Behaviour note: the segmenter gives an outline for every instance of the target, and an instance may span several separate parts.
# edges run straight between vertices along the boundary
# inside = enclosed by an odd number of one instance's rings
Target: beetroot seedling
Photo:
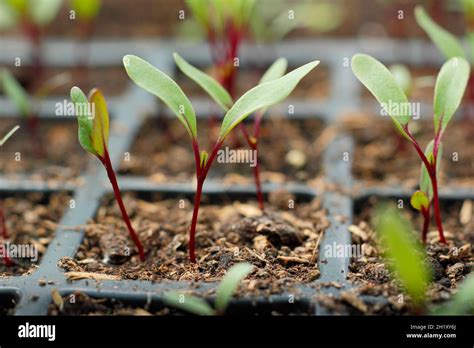
[[[81,146],[88,152],[98,158],[105,168],[109,179],[113,188],[114,194],[130,236],[138,250],[139,256],[143,262],[145,258],[144,249],[132,225],[124,205],[114,169],[112,165],[108,149],[109,129],[109,116],[105,99],[101,91],[97,89],[91,90],[87,98],[78,86],[71,89],[71,99],[75,106],[78,122],[78,136]]]
[[[70,81],[70,75],[67,73],[62,73],[54,76],[44,82],[30,96],[28,93],[8,70],[2,69],[0,72],[0,78],[3,90],[7,96],[14,104],[19,111],[21,116],[26,120],[28,130],[29,130],[33,149],[38,157],[44,157],[44,148],[39,129],[39,122],[37,112],[34,105],[38,105],[41,100],[58,88],[66,84]]]
[[[217,104],[226,112],[231,108],[234,103],[231,96],[223,86],[222,86],[210,76],[204,73],[187,62],[182,57],[175,53],[174,58],[177,65],[183,73],[193,80],[206,91]],[[264,200],[261,187],[260,174],[260,168],[258,158],[258,144],[260,133],[260,126],[262,118],[268,108],[263,108],[255,113],[253,132],[249,133],[243,122],[240,125],[241,128],[249,147],[256,153],[257,160],[255,166],[253,167],[254,179],[256,187],[257,199],[261,210],[264,211]],[[287,62],[285,58],[280,58],[268,69],[261,79],[259,85],[272,81],[284,75],[287,67]]]
[[[195,166],[197,185],[189,239],[189,253],[191,262],[196,262],[195,249],[195,233],[204,182],[221,146],[231,131],[252,113],[278,103],[287,98],[300,81],[304,77],[318,65],[320,61],[313,61],[275,80],[264,83],[253,88],[240,97],[227,111],[222,122],[218,137],[210,152],[200,151],[195,112],[189,100],[179,86],[168,76],[141,58],[132,55],[128,55],[123,58],[125,68],[129,76],[137,85],[160,98],[173,112],[182,123],[190,137],[195,159]],[[229,105],[229,94],[212,78],[204,75],[200,78],[220,105]]]
[[[178,292],[170,292],[165,294],[164,299],[165,304],[188,312],[192,314],[205,316],[220,315],[224,314],[238,286],[252,271],[254,267],[248,263],[240,263],[234,265],[229,269],[219,285],[216,292],[215,302],[213,308],[206,300],[193,296],[187,296]]]
[[[9,236],[8,232],[3,204],[0,201],[0,226],[1,236],[3,240],[7,240]],[[3,144],[21,127],[19,126],[14,126],[0,141],[0,146],[3,146]],[[5,253],[4,258],[5,263],[9,268],[11,265],[11,261],[8,256]]]
[[[32,46],[32,59],[33,69],[31,78],[29,82],[33,84],[38,81],[43,69],[42,59],[41,54],[44,28],[56,17],[64,0],[0,0],[0,29],[9,29],[15,27],[19,27],[24,36],[29,40]]]
[[[470,72],[469,64],[465,59],[460,57],[452,58],[443,65],[437,77],[435,88],[434,103],[434,138],[431,147],[426,155],[409,129],[409,121],[412,116],[407,107],[409,105],[407,97],[390,72],[384,65],[372,57],[362,54],[357,54],[352,59],[352,71],[365,87],[373,94],[387,114],[390,116],[396,127],[401,133],[414,147],[424,166],[431,185],[435,218],[438,229],[440,242],[446,243],[442,224],[438,191],[438,177],[441,141],[449,122],[458,108],[460,104],[465,91]],[[426,179],[422,173],[422,192],[429,198],[431,193],[425,192],[428,188],[423,183]],[[397,107],[388,107],[392,105]]]

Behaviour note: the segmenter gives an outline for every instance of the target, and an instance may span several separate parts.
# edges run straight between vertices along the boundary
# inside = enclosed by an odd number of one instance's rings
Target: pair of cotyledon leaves
[[[219,135],[219,140],[223,141],[232,129],[255,111],[262,110],[285,99],[297,85],[299,81],[318,65],[320,61],[313,61],[283,76],[287,64],[285,59],[279,59],[274,63],[261,79],[260,84],[247,92],[234,103],[228,93],[215,79],[192,66],[176,53],[174,57],[177,64],[183,72],[199,84],[226,112]],[[123,60],[125,68],[130,78],[139,86],[160,98],[174,113],[182,123],[192,139],[197,139],[197,125],[195,112],[189,100],[179,86],[170,77],[141,58],[133,55],[126,55]],[[107,146],[109,130],[109,118],[104,97],[99,90],[92,90],[88,99],[78,87],[72,87],[71,92],[71,100],[75,103],[79,126],[79,140],[83,148],[94,155],[102,157]],[[86,106],[90,104],[95,104],[95,115],[89,115],[90,111]]]
[[[470,67],[467,61],[461,57],[454,57],[444,63],[437,77],[434,95],[434,125],[435,133],[439,132],[440,136],[444,133],[449,122],[458,108],[462,100],[470,74]],[[375,97],[382,106],[393,105],[408,106],[408,98],[390,71],[380,62],[371,56],[363,54],[357,54],[352,59],[351,67],[355,75]],[[426,202],[431,200],[433,194],[430,177],[427,168],[422,164],[420,183],[421,192],[414,197],[414,207],[420,206],[427,207]],[[398,129],[408,141],[413,141],[408,134],[408,124],[411,118],[409,114],[390,115],[391,110],[386,110]],[[424,152],[430,163],[435,163],[433,151],[435,141],[431,141]],[[437,169],[439,167],[442,150],[440,145],[436,161]],[[404,109],[400,106],[399,110]]]

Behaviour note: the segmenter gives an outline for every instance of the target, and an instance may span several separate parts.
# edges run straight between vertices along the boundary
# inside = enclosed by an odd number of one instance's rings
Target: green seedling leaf
[[[29,15],[35,24],[42,26],[49,24],[57,15],[61,7],[63,0],[31,0],[28,2],[29,8]]]
[[[78,135],[79,141],[82,147],[88,152],[96,156],[98,155],[92,143],[93,121],[93,117],[90,112],[89,107],[89,102],[86,96],[81,89],[75,86],[71,89],[70,93],[71,99],[74,104],[75,108],[76,116],[78,120]]]
[[[422,162],[421,166],[420,183],[420,190],[424,192],[428,197],[429,201],[431,202],[433,195],[433,190],[431,180],[426,166]],[[434,156],[433,152],[434,144],[434,140],[432,140],[427,146],[425,150],[425,155],[430,163],[434,163]],[[443,147],[441,142],[438,148],[438,152],[436,162],[436,172],[438,178],[439,174],[441,164]]]
[[[411,93],[413,82],[411,74],[409,70],[405,65],[400,64],[397,64],[390,66],[389,69],[395,79],[396,83],[401,87],[405,94],[409,96]]]
[[[427,196],[423,191],[417,190],[419,191],[415,191],[410,200],[410,202],[413,208],[419,211],[425,210],[429,209],[430,201]]]
[[[283,100],[290,95],[301,79],[316,67],[320,61],[313,61],[277,79],[257,86],[248,91],[240,98],[239,98],[225,116],[221,126],[219,138],[223,141],[230,131],[249,115],[257,110],[265,108],[275,104]]]
[[[206,316],[210,316],[215,315],[215,311],[205,300],[192,296],[185,295],[177,292],[169,292],[165,293],[163,299],[165,304],[188,312],[197,315]]]
[[[19,17],[18,13],[9,5],[7,3],[5,0],[0,0],[0,30],[7,30],[13,27],[18,23]]]
[[[433,310],[432,314],[439,315],[459,315],[474,314],[474,274],[470,274],[462,283],[456,293],[451,300],[447,304],[437,308]]]
[[[284,58],[279,58],[269,67],[262,77],[259,82],[259,84],[263,84],[274,80],[283,76],[285,73],[287,69],[288,63],[286,59]]]
[[[8,132],[0,141],[0,146],[3,146],[8,139],[21,127],[17,125]]]
[[[208,9],[209,3],[208,1],[198,0],[186,0],[186,4],[187,6],[191,11],[195,19],[201,26],[205,28],[208,26],[209,22],[209,13]]]
[[[444,63],[437,77],[435,88],[434,103],[434,115],[435,131],[436,133],[441,125],[441,132],[444,132],[447,125],[461,103],[469,78],[470,72],[470,68],[469,63],[463,58],[457,57],[450,59]]]
[[[187,62],[178,54],[175,52],[173,56],[176,63],[179,68],[183,73],[194,81],[209,94],[212,98],[224,111],[228,111],[233,104],[233,101],[231,97],[224,87],[217,81],[212,77],[196,68]]]
[[[412,233],[412,227],[408,220],[404,219],[395,207],[379,207],[376,212],[375,219],[376,232],[385,251],[385,256],[388,260],[392,272],[404,287],[407,292],[417,304],[423,303],[427,287],[430,281],[431,275],[424,260],[424,250]]]
[[[78,18],[84,20],[91,20],[95,19],[98,15],[100,11],[101,7],[101,0],[72,0],[71,5],[72,8],[75,12]]]
[[[352,71],[364,86],[370,91],[385,110],[389,114],[399,131],[408,139],[410,139],[403,127],[407,126],[410,119],[410,115],[398,115],[390,114],[391,110],[387,106],[394,105],[399,105],[399,110],[403,110],[403,105],[408,105],[408,100],[402,88],[398,85],[396,80],[392,74],[384,65],[374,58],[368,55],[362,54],[357,54],[353,56],[351,63]]]
[[[175,114],[182,123],[188,132],[191,138],[197,139],[197,129],[195,112],[189,100],[179,86],[167,75],[151,65],[151,64],[139,57],[132,55],[126,55],[123,59],[124,66],[129,76],[137,85],[160,98]]]
[[[433,21],[431,18],[421,6],[417,6],[415,9],[415,17],[418,24],[427,34],[433,42],[444,55],[446,58],[461,57],[465,57],[465,54],[461,44],[457,38]]]
[[[90,93],[89,98],[89,103],[93,106],[94,114],[92,132],[91,137],[92,141],[92,145],[95,151],[100,157],[104,157],[105,152],[107,148],[109,136],[109,116],[105,99],[101,91],[97,89],[93,89]]]
[[[2,83],[4,92],[12,101],[21,112],[22,116],[27,117],[30,115],[31,109],[27,92],[24,89],[11,73],[8,70],[4,69],[1,72]]]
[[[236,289],[240,282],[252,272],[253,268],[252,264],[246,263],[240,263],[233,266],[229,269],[219,285],[216,293],[216,297],[215,306],[216,310],[220,312],[224,312],[228,305]]]
[[[200,167],[203,168],[206,166],[208,160],[208,156],[209,157],[207,152],[203,150],[202,152],[201,150],[200,157]]]

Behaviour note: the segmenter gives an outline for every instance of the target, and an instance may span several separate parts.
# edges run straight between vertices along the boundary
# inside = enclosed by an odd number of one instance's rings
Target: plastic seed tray
[[[73,183],[48,183],[24,177],[0,177],[0,193],[41,191],[41,192],[71,191],[76,206],[67,210],[36,271],[28,275],[0,278],[0,313],[7,312],[19,315],[46,315],[52,299],[51,291],[56,288],[63,296],[78,291],[93,297],[119,301],[134,306],[152,305],[158,308],[162,306],[161,297],[165,291],[192,288],[195,293],[203,293],[215,287],[216,283],[197,283],[166,281],[155,282],[126,280],[105,280],[98,282],[91,280],[67,281],[63,271],[56,264],[64,256],[74,257],[84,237],[84,232],[67,228],[84,224],[96,215],[101,199],[112,191],[105,173],[96,160],[91,157],[86,171]],[[441,62],[431,46],[421,42],[321,40],[283,43],[276,46],[243,46],[240,57],[240,67],[268,65],[280,56],[287,58],[290,66],[295,66],[316,58],[329,68],[330,94],[328,100],[318,101],[289,99],[276,107],[290,119],[320,118],[327,126],[337,122],[343,112],[361,107],[360,88],[349,67],[350,57],[357,52],[367,52],[387,62],[401,62],[415,64]],[[326,148],[321,165],[325,181],[331,189],[320,192],[302,183],[292,182],[282,186],[297,197],[307,200],[320,197],[331,221],[319,248],[323,251],[326,245],[351,245],[351,237],[347,227],[351,224],[355,201],[370,196],[406,198],[412,193],[396,187],[369,187],[352,192],[355,185],[365,187],[360,183],[353,182],[351,164],[355,142],[348,134],[338,134]],[[318,294],[324,294],[337,297],[339,292],[353,286],[346,281],[350,259],[342,257],[325,259],[321,256],[318,262],[321,277],[312,283],[300,285],[294,294],[285,293],[265,298],[243,297],[232,302],[228,313],[269,314],[274,311],[290,314],[332,315],[331,311],[318,304]],[[193,64],[205,66],[210,62],[207,46],[164,41],[135,41],[93,42],[89,45],[91,56],[90,64],[95,67],[120,66],[124,54],[132,53],[141,56],[172,76],[176,73],[171,52],[178,52]],[[128,151],[146,117],[160,113],[172,117],[155,98],[130,82],[129,87],[122,96],[108,98],[112,122],[109,146],[113,164],[117,168],[124,153]],[[144,177],[124,175],[118,178],[122,191],[162,193],[171,197],[192,196],[194,191],[192,183],[183,184],[175,183],[157,184]],[[51,66],[71,66],[75,64],[75,45],[67,41],[50,41],[45,46],[47,64]],[[203,194],[218,198],[223,195],[231,199],[254,196],[254,185],[226,185],[215,179],[207,182]],[[15,39],[1,39],[0,63],[7,65],[17,56],[28,56],[27,45]],[[474,191],[461,188],[444,188],[441,193],[441,199],[459,199],[474,198]],[[199,118],[206,118],[212,105],[208,100],[190,97]],[[40,117],[53,118],[56,99],[45,100],[39,107]],[[16,115],[13,105],[2,98],[0,116]],[[266,183],[263,192],[268,193],[283,185]],[[385,299],[366,297],[365,301],[382,301]],[[288,113],[289,105],[294,106],[294,113]],[[59,56],[47,52],[63,52]],[[289,301],[289,295],[294,295],[294,301]]]

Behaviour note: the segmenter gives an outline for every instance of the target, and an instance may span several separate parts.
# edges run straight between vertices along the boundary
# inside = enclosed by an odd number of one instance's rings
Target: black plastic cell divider
[[[0,191],[50,191],[65,190],[72,191],[76,207],[69,209],[61,220],[55,235],[35,272],[25,276],[0,278],[0,304],[15,302],[14,315],[45,315],[52,300],[51,291],[56,288],[63,296],[78,291],[97,298],[115,299],[129,303],[153,303],[159,306],[162,294],[170,290],[190,290],[203,294],[216,287],[216,283],[163,281],[157,282],[126,280],[105,280],[98,282],[91,280],[67,281],[63,271],[56,265],[63,256],[74,256],[84,237],[84,232],[73,227],[82,225],[95,216],[102,198],[111,192],[110,184],[100,163],[91,157],[91,164],[78,183],[50,185],[44,182],[0,177]],[[318,303],[318,294],[337,296],[339,292],[352,287],[346,280],[349,258],[325,258],[323,251],[334,244],[351,244],[351,238],[347,228],[352,220],[353,202],[360,196],[370,194],[381,195],[390,188],[352,191],[358,184],[352,180],[351,170],[354,142],[350,136],[339,134],[326,148],[322,164],[327,188],[322,192],[302,184],[287,184],[283,187],[297,196],[306,198],[321,197],[331,223],[322,240],[318,265],[321,275],[315,282],[298,286],[294,294],[285,293],[267,298],[246,298],[234,300],[232,310],[253,308],[252,302],[261,308],[271,308],[272,304],[289,312],[305,308],[317,315],[333,314]],[[321,60],[330,69],[330,96],[328,100],[317,102],[289,99],[277,107],[289,119],[320,118],[328,124],[336,123],[343,112],[360,106],[360,87],[350,71],[350,57],[358,51],[366,51],[387,61],[424,62],[428,60],[438,63],[442,60],[425,52],[435,52],[432,46],[419,41],[407,42],[368,40],[335,40],[286,41],[277,45],[243,45],[240,65],[269,64],[282,55],[293,67],[315,59]],[[88,44],[91,54],[90,64],[94,66],[122,65],[122,56],[129,53],[140,55],[165,72],[172,76],[175,70],[171,52],[178,52],[193,64],[206,65],[210,62],[207,46],[171,41],[116,41],[112,42],[95,41]],[[113,164],[117,168],[124,153],[129,149],[146,117],[161,114],[170,114],[151,95],[131,83],[124,95],[108,99],[112,120],[109,146]],[[173,183],[159,184],[142,177],[122,176],[118,180],[123,191],[153,192],[174,196],[192,196],[194,185]],[[76,44],[66,41],[50,41],[45,45],[45,62],[50,65],[70,66],[78,63]],[[250,196],[254,194],[253,185],[228,186],[216,181],[208,181],[204,188],[204,195],[224,195],[231,197]],[[0,52],[0,62],[6,64],[21,56],[28,60],[28,46],[21,40],[2,38],[0,42],[3,48]],[[192,101],[199,119],[209,114],[210,102],[194,97]],[[55,100],[48,99],[40,104],[40,117],[51,117]],[[1,98],[2,108],[9,116],[15,112],[12,105]],[[294,295],[298,307],[285,306],[289,295]],[[264,184],[264,192],[268,193],[283,185]],[[288,105],[294,105],[295,114],[288,114]],[[464,193],[455,190],[459,197]],[[384,301],[378,298],[370,301]]]

